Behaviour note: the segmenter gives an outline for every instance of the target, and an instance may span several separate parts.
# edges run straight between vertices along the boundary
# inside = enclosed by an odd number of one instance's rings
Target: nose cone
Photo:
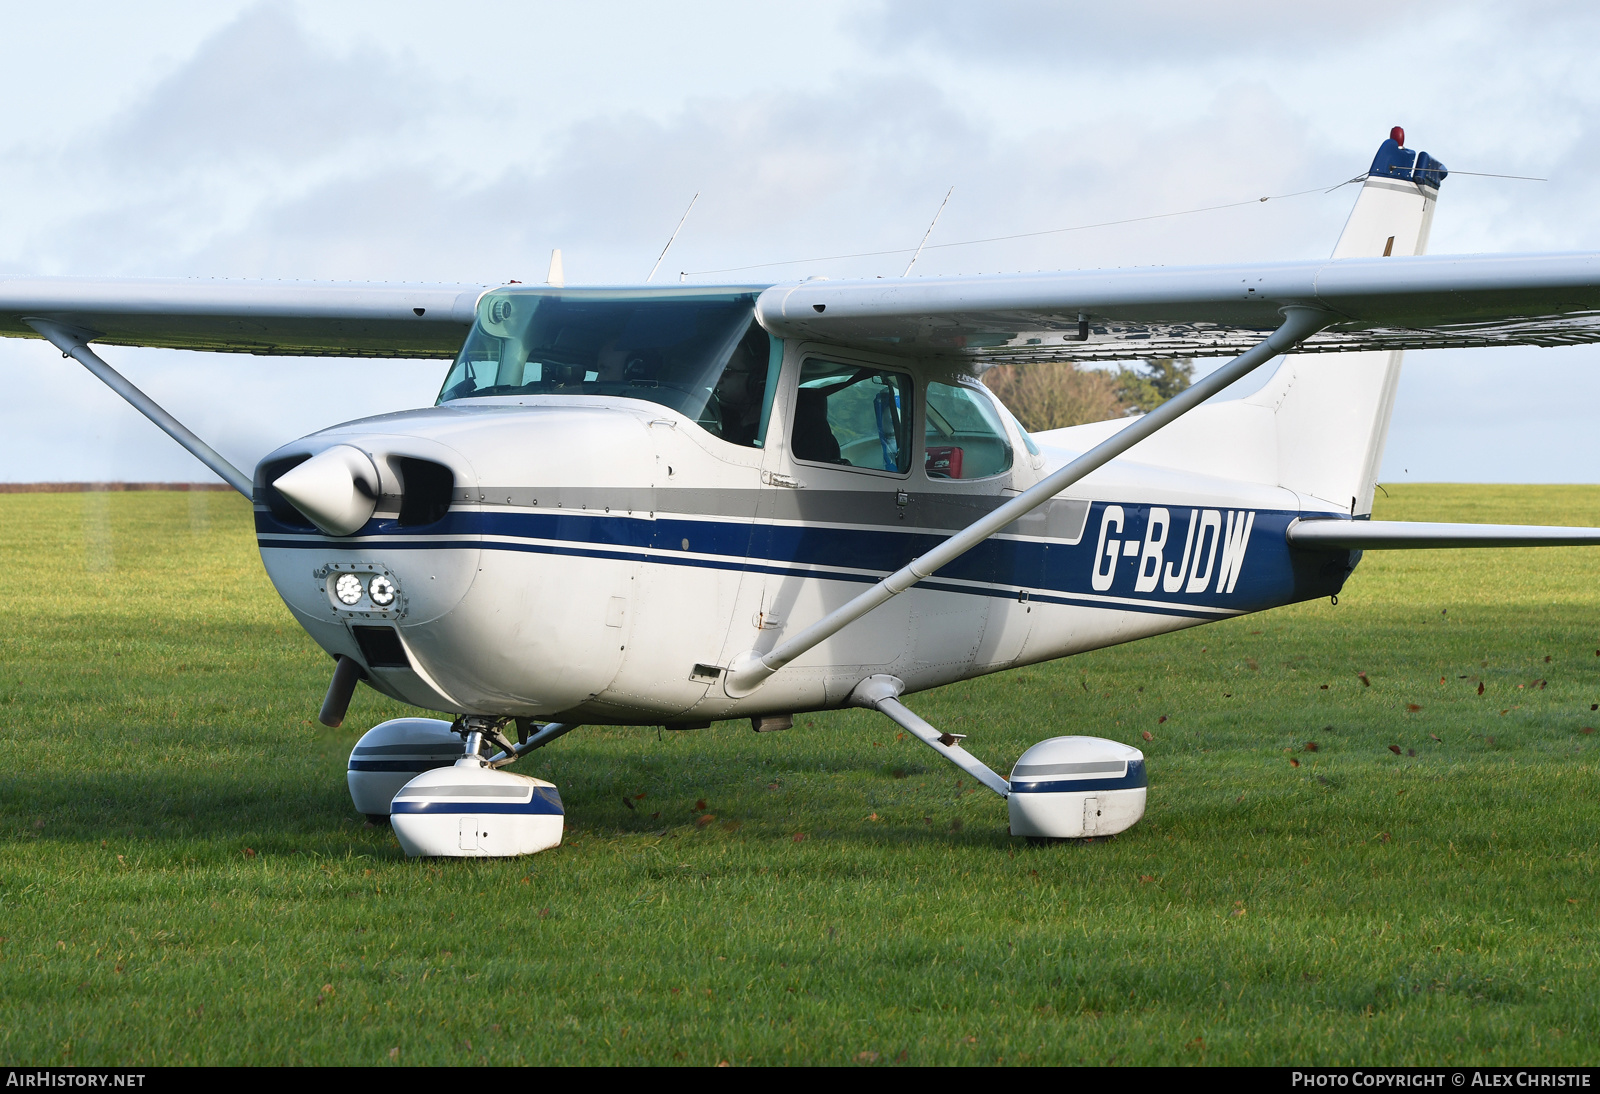
[[[365,525],[372,515],[379,493],[379,477],[375,465],[365,453],[349,445],[337,445],[296,466],[273,482],[277,491],[324,533],[334,536],[350,535]]]

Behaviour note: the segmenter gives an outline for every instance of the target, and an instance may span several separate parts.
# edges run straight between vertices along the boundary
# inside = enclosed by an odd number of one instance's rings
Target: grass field
[[[1113,841],[1034,846],[1007,836],[1004,804],[867,711],[804,716],[790,733],[755,735],[741,722],[692,733],[591,729],[569,736],[516,768],[557,782],[570,811],[564,846],[514,861],[407,861],[388,830],[363,827],[344,790],[344,759],[360,732],[403,709],[363,688],[342,731],[313,725],[329,664],[292,622],[260,570],[243,501],[231,495],[146,493],[0,496],[0,1063],[621,1063],[1596,1063],[1600,1018],[1600,771],[1600,554],[1579,549],[1369,554],[1342,596],[914,696],[909,705],[1003,771],[1033,741],[1079,731],[1137,743],[1149,755],[1150,803],[1144,822]],[[1600,487],[1406,486],[1380,502],[1378,517],[1600,525]]]

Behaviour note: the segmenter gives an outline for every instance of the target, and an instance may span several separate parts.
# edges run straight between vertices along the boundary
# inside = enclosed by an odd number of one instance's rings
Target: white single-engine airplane
[[[0,279],[0,335],[44,338],[106,382],[253,503],[262,563],[293,616],[336,663],[321,722],[339,726],[357,683],[454,719],[396,719],[367,732],[352,752],[348,780],[358,810],[390,819],[407,854],[469,856],[527,854],[559,843],[564,813],[554,786],[500,769],[582,724],[700,726],[747,717],[757,731],[787,728],[794,713],[855,705],[875,708],[1008,800],[1013,834],[1064,839],[1122,831],[1143,815],[1146,779],[1139,750],[1093,737],[1058,737],[1028,749],[1006,780],[900,702],[905,693],[1337,592],[1366,549],[1600,544],[1600,529],[1379,522],[1368,520],[1404,348],[1600,342],[1600,253],[1422,257],[1445,168],[1395,132],[1380,148],[1330,261],[999,276],[673,287],[431,286],[17,278]],[[281,447],[246,476],[109,367],[91,343],[296,355],[454,358],[435,406],[336,425]],[[992,363],[1199,357],[1233,359],[1148,415],[1029,435],[976,379]],[[1207,401],[1254,370],[1292,351],[1260,389],[1241,399]]]

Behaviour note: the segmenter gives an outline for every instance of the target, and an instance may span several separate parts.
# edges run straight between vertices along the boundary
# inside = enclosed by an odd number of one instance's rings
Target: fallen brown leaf
[[[1147,730],[1142,732],[1142,736],[1145,741],[1153,741],[1153,735]]]
[[[1371,686],[1370,681],[1366,673],[1363,671],[1357,673],[1358,678],[1360,679],[1364,686]]]
[[[1167,719],[1167,715],[1163,715],[1158,718],[1158,725],[1164,723]]]
[[[1485,687],[1484,683],[1480,681],[1477,688],[1477,694],[1481,696],[1485,691]]]
[[[698,799],[693,806],[695,812],[703,812],[708,808],[707,803],[704,799]]]
[[[1418,704],[1412,703],[1408,703],[1406,707],[1408,712],[1420,712],[1423,708]]]
[[[714,822],[716,818],[714,814],[706,813],[699,817],[696,821],[697,828],[705,828]]]
[[[1140,875],[1139,880],[1140,883],[1152,883],[1156,880],[1153,875]]]
[[[792,837],[792,841],[797,843],[802,842],[806,839],[806,835],[801,832],[796,832]]]
[[[1579,731],[1583,734],[1588,735],[1592,735],[1595,731],[1594,727],[1584,727]],[[123,856],[118,855],[119,862]]]
[[[879,1058],[879,1053],[872,1051],[863,1051],[856,1054],[855,1058],[857,1062],[866,1063],[875,1063]]]
[[[247,847],[242,850],[245,857],[252,858],[257,856],[257,852],[252,848]]]
[[[1301,766],[1299,761],[1297,759],[1291,758],[1289,762],[1290,762],[1291,766],[1297,768]]]
[[[1303,749],[1308,752],[1316,752],[1320,749],[1318,743],[1314,741],[1307,741]]]
[[[1387,748],[1396,755],[1400,755],[1402,751],[1400,746],[1391,743]]]
[[[1435,741],[1442,743],[1442,738],[1434,734],[1429,733],[1429,737]]]

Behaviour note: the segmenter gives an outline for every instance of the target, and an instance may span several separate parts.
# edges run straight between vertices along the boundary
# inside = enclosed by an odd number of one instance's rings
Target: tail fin
[[[1262,389],[1245,401],[1274,410],[1278,443],[1278,481],[1284,486],[1357,515],[1370,515],[1374,489],[1385,445],[1403,354],[1399,351],[1290,356]],[[1404,148],[1404,131],[1397,127],[1380,147],[1332,256],[1340,258],[1418,255],[1424,253],[1440,184],[1448,171],[1428,154]]]

